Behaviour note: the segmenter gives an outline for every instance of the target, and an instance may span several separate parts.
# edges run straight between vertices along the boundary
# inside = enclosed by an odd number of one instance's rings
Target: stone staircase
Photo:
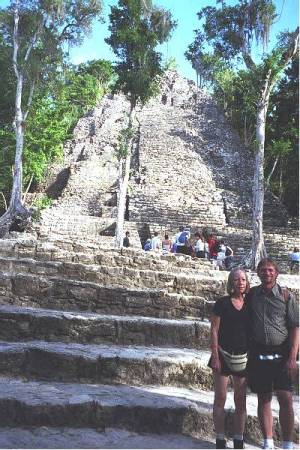
[[[139,249],[155,229],[174,235],[180,225],[189,226],[194,231],[206,227],[225,238],[233,248],[237,261],[248,250],[250,242],[252,166],[253,157],[243,146],[238,136],[231,128],[219,109],[208,95],[196,89],[195,85],[171,70],[162,80],[160,94],[137,112],[138,123],[136,144],[132,162],[130,185],[124,230],[130,231],[130,244]],[[65,239],[69,237],[79,240],[86,239],[103,247],[112,247],[117,210],[117,163],[115,152],[120,132],[125,126],[129,105],[125,98],[120,95],[106,95],[97,107],[80,120],[74,130],[74,137],[65,145],[65,160],[61,166],[55,165],[41,188],[53,198],[53,206],[42,212],[41,221],[34,229],[40,237],[54,235]],[[295,231],[282,227],[286,220],[286,212],[274,197],[266,195],[266,223],[282,229],[266,243],[270,253],[284,259],[283,270],[287,267],[287,253],[298,240]],[[295,242],[290,243],[284,236],[280,245],[280,235],[288,236],[291,231]]]
[[[209,316],[214,299],[224,292],[227,273],[212,271],[209,262],[173,255],[163,256],[132,249],[119,250],[103,248],[91,243],[51,238],[47,240],[30,236],[20,238],[12,237],[0,243],[0,448],[14,448],[23,431],[22,448],[37,448],[42,437],[46,440],[42,448],[133,448],[171,448],[203,448],[213,448],[212,398],[212,374],[207,367],[209,355]],[[255,446],[260,437],[255,408],[255,397],[249,394],[246,439]],[[232,433],[232,396],[230,392],[227,404],[227,432]],[[280,282],[295,290],[300,277],[283,275]],[[278,417],[278,405],[274,402],[274,415]],[[255,275],[250,273],[252,284],[257,282]],[[86,437],[85,441],[79,438],[79,431]],[[274,420],[278,437],[278,419]]]
[[[209,316],[215,299],[224,293],[228,272],[213,271],[210,262],[181,255],[163,255],[142,251],[140,243],[155,232],[174,234],[180,225],[190,225],[192,232],[206,227],[228,241],[238,259],[246,253],[250,245],[249,213],[250,209],[250,154],[240,151],[241,143],[209,96],[195,90],[195,86],[172,71],[162,82],[162,93],[138,113],[138,137],[135,147],[124,231],[129,230],[132,248],[117,250],[114,245],[117,167],[114,152],[120,131],[126,124],[128,104],[122,96],[106,96],[98,107],[79,121],[74,131],[74,139],[66,144],[64,164],[52,170],[42,188],[54,199],[53,205],[42,213],[40,222],[32,227],[32,234],[11,233],[9,237],[0,241],[0,448],[214,448],[212,412],[213,397],[211,372],[207,367],[209,356]],[[286,228],[278,228],[265,236],[269,252],[284,263],[288,249],[295,245],[298,236]],[[256,398],[249,393],[246,438],[249,447],[256,446],[261,437],[256,416]],[[280,275],[280,283],[298,293],[299,275]],[[226,407],[226,427],[228,436],[232,436],[232,415],[233,399],[230,391]],[[275,431],[279,440],[278,405],[274,400]],[[256,275],[249,272],[252,285],[258,283]],[[298,425],[295,426],[295,441],[298,441]]]

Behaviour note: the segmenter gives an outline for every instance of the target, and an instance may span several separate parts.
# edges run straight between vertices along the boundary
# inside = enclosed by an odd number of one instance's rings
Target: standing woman
[[[225,431],[225,414],[224,407],[226,400],[229,375],[233,380],[235,409],[234,420],[234,449],[244,448],[243,436],[246,417],[246,370],[248,343],[248,338],[249,316],[244,298],[250,287],[245,271],[240,268],[234,268],[229,275],[227,285],[227,289],[228,295],[217,300],[214,306],[211,321],[211,356],[208,366],[213,369],[214,387],[215,393],[213,409],[213,417],[216,436],[216,448],[226,448]]]

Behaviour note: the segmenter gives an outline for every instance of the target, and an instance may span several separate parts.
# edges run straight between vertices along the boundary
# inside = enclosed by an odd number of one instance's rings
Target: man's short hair
[[[257,273],[259,273],[260,269],[265,265],[272,265],[276,271],[278,273],[279,273],[279,269],[278,265],[273,259],[269,258],[262,258],[258,264],[257,269]]]

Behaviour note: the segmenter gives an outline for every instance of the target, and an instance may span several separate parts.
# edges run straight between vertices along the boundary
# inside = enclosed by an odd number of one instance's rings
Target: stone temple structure
[[[25,234],[12,233],[0,242],[0,448],[213,448],[212,375],[207,366],[209,355],[209,317],[213,303],[225,290],[227,272],[213,271],[209,261],[193,259],[184,255],[162,255],[141,250],[141,242],[155,231],[174,233],[180,225],[188,225],[194,230],[207,227],[228,240],[238,257],[247,251],[250,241],[252,158],[210,97],[174,72],[169,72],[162,82],[161,93],[139,111],[124,229],[131,231],[132,247],[119,251],[113,247],[117,193],[117,163],[114,151],[121,128],[125,127],[128,104],[122,96],[105,96],[97,107],[78,122],[72,140],[66,144],[64,164],[53,166],[41,190],[54,198],[53,205],[42,213],[40,222]],[[270,253],[278,258],[284,269],[289,245],[296,243],[297,232],[285,227],[286,216],[276,199],[268,196],[266,208],[266,244]],[[261,437],[256,416],[256,398],[249,394],[246,439],[255,449]],[[280,282],[297,293],[299,275],[280,275]],[[226,409],[226,432],[232,437],[232,394],[230,391]],[[274,401],[275,438],[279,440],[278,405]],[[250,272],[251,284],[258,283],[256,275]],[[295,440],[298,440],[298,424],[295,425]]]
[[[179,76],[177,72],[170,71],[163,80],[160,94],[146,105],[138,110],[135,141],[127,206],[125,228],[130,230],[134,243],[138,248],[155,230],[174,234],[180,225],[189,226],[193,229],[208,228],[227,238],[234,247],[248,249],[250,240],[253,156],[244,146],[238,135],[229,125],[224,116],[210,96],[196,89],[195,84]],[[40,234],[47,234],[50,230],[60,233],[79,233],[82,228],[96,234],[113,235],[117,211],[117,162],[115,149],[118,144],[119,132],[126,126],[129,104],[122,95],[107,95],[96,108],[80,120],[74,130],[74,138],[66,144],[64,165],[53,168],[48,184],[43,186],[49,196],[56,199],[53,206],[43,214]],[[287,216],[283,206],[270,194],[266,194],[265,225],[271,224],[272,228],[286,226]]]

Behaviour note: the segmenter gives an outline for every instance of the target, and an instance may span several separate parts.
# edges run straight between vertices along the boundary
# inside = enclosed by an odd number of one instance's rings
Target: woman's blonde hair
[[[240,271],[244,273],[246,278],[246,288],[245,293],[248,293],[250,289],[250,285],[247,274],[244,269],[240,267],[236,267],[231,270],[228,277],[227,286],[227,292],[230,296],[231,295],[234,293],[234,277],[236,273]]]

